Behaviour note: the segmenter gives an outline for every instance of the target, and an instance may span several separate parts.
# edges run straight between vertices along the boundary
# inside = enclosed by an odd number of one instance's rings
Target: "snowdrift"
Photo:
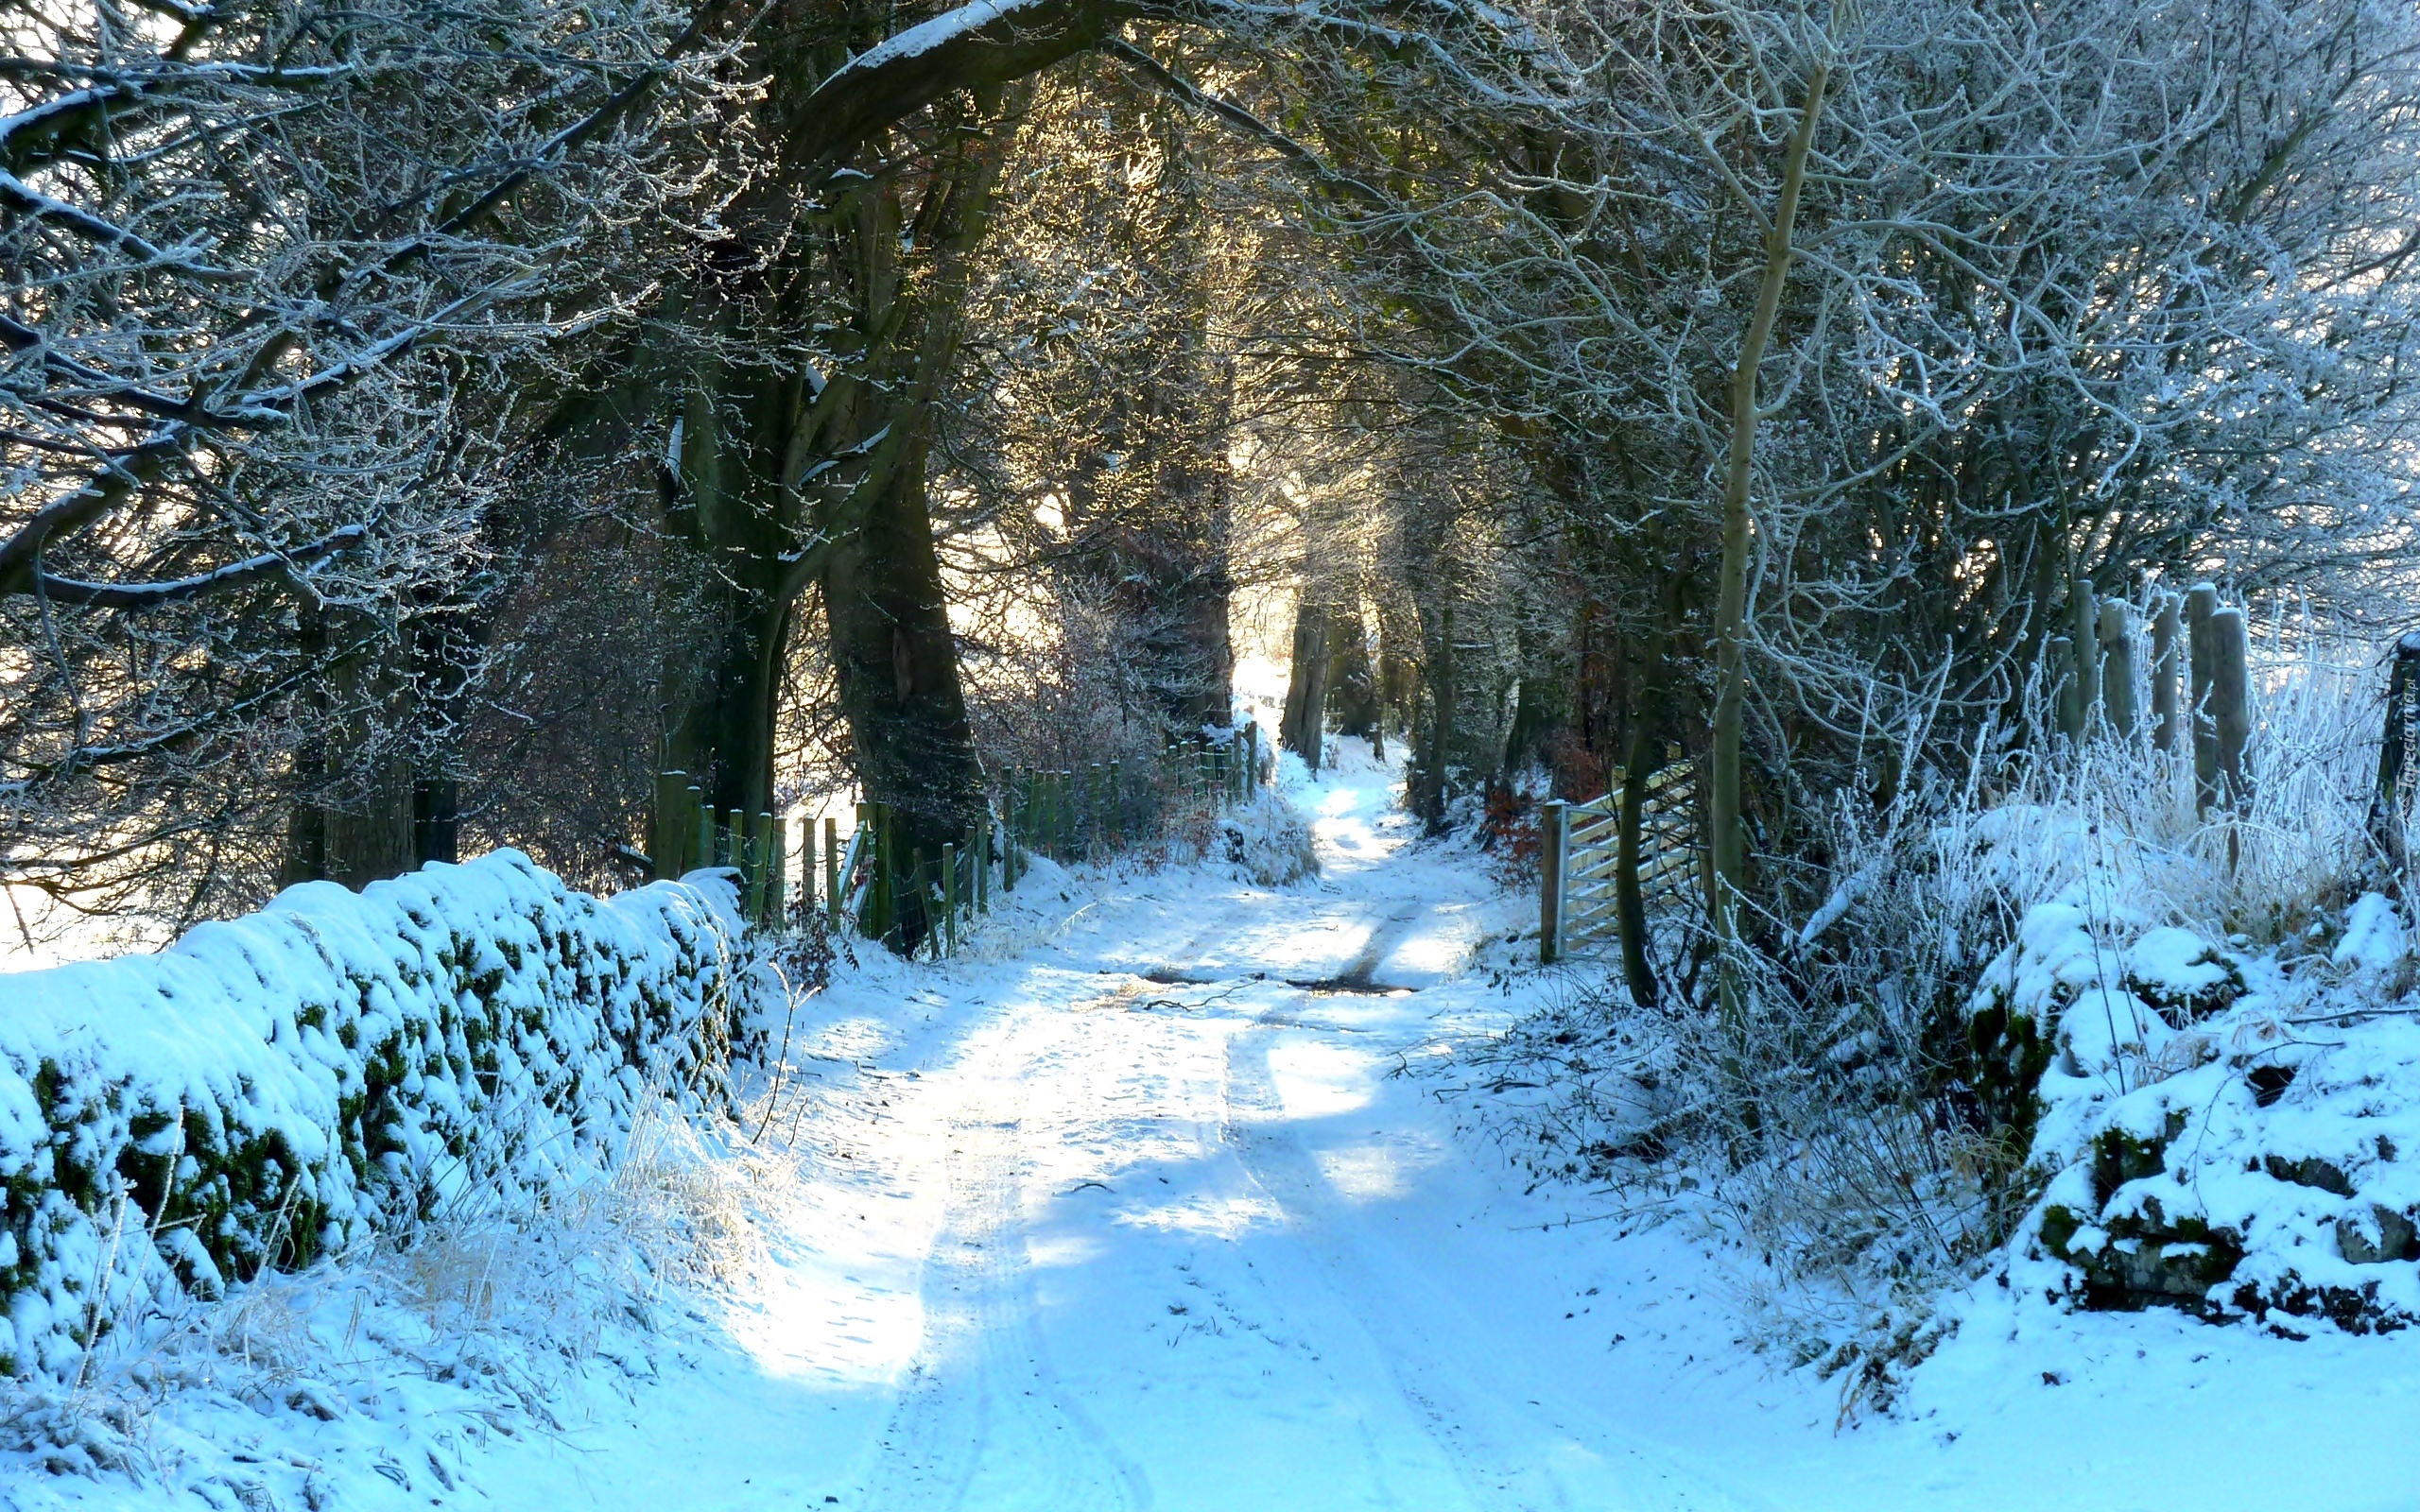
[[[722,1098],[740,924],[731,885],[713,872],[602,900],[574,891],[514,850],[349,890],[321,882],[290,888],[257,915],[199,927],[164,953],[0,977],[0,1374],[67,1373],[117,1315],[177,1288],[209,1297],[268,1266],[296,1266],[375,1231],[558,1190],[616,1158],[642,1093],[660,1091],[684,1101]]]
[[[1986,972],[1972,1007],[1979,1049],[2014,1078],[2038,1077],[2033,1162],[2049,1183],[2017,1240],[2011,1279],[2067,1303],[2104,1307],[2169,1303],[2210,1316],[2250,1316],[2292,1332],[2291,1319],[2324,1319],[2359,1333],[2420,1322],[2420,1041],[2404,926],[2388,898],[2372,893],[2278,947],[2253,953],[2241,937],[2217,938],[2151,920],[2105,893],[2036,904]]]

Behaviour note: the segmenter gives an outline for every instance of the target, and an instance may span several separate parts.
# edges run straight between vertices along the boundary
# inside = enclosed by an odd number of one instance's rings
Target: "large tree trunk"
[[[892,178],[855,191],[838,207],[826,241],[795,243],[789,255],[694,293],[666,318],[702,335],[696,349],[636,353],[615,394],[577,401],[557,427],[591,455],[614,456],[671,392],[680,394],[678,444],[666,482],[666,531],[697,551],[720,632],[711,646],[679,648],[665,673],[667,700],[662,765],[692,773],[717,808],[770,809],[775,795],[774,741],[786,644],[799,594],[820,586],[842,707],[866,797],[894,810],[893,838],[906,853],[961,839],[982,805],[980,776],[964,703],[925,490],[934,404],[955,378],[969,254],[980,238],[1011,125],[958,131],[920,187]],[[814,373],[786,354],[822,310],[804,294],[815,257],[827,255],[849,298],[847,328],[818,338],[849,358],[832,374]],[[903,896],[897,942],[913,950],[926,930],[920,902]]]
[[[380,764],[377,769],[357,779],[362,791],[348,805],[326,816],[325,878],[357,889],[372,882],[400,875],[415,868],[411,768],[406,763],[391,760]]]
[[[315,686],[312,696],[314,728],[296,757],[295,792],[278,879],[280,885],[327,879],[355,888],[408,871],[420,863],[414,845],[415,772],[406,728],[416,715],[417,680],[406,669],[419,659],[417,645],[408,662],[395,651],[389,627],[359,614],[342,613],[332,623],[321,611],[310,610],[301,616],[300,644],[307,656],[323,656],[334,643],[352,643],[358,653],[338,659],[332,672]]]
[[[1331,613],[1329,621],[1329,706],[1339,733],[1368,738],[1376,730],[1379,714],[1379,697],[1377,680],[1368,644],[1366,627],[1357,595]]]
[[[981,806],[981,786],[927,509],[925,444],[921,437],[907,444],[858,529],[836,542],[823,576],[824,606],[840,694],[866,793],[893,808],[899,843],[937,857],[942,843],[961,838]]]
[[[1231,631],[1232,579],[1223,558],[1223,534],[1218,561],[1205,561],[1186,584],[1181,601],[1182,611],[1176,623],[1185,652],[1183,664],[1189,675],[1189,690],[1178,699],[1177,719],[1188,726],[1228,726],[1234,719],[1234,655]]]
[[[1228,436],[1233,424],[1235,368],[1232,360],[1218,363],[1217,396],[1210,414],[1211,433],[1202,451],[1206,462],[1168,461],[1161,486],[1181,504],[1174,541],[1182,569],[1159,594],[1175,643],[1170,660],[1176,678],[1171,712],[1177,724],[1187,728],[1229,726],[1234,716],[1231,613],[1234,586],[1229,553],[1232,533],[1233,476],[1227,460]],[[1204,300],[1200,312],[1206,325],[1208,307]]]
[[[712,646],[674,648],[675,664],[666,668],[666,686],[676,695],[667,713],[662,765],[689,772],[716,809],[756,813],[770,807],[773,792],[773,717],[777,701],[780,641],[795,589],[785,585],[784,554],[795,551],[801,533],[797,502],[780,484],[781,467],[799,412],[796,377],[764,364],[736,365],[707,358],[692,359],[680,398],[680,441],[666,524],[690,543],[709,569],[706,591],[717,628]],[[736,300],[726,299],[710,318],[714,335],[736,335],[741,330]]]
[[[1115,572],[1132,585],[1131,611],[1142,625],[1142,650],[1154,695],[1167,720],[1181,730],[1227,726],[1232,721],[1234,656],[1230,621],[1234,585],[1228,559],[1231,507],[1223,464],[1209,473],[1178,462],[1163,466],[1158,479],[1159,506],[1141,528],[1120,531]]]
[[[897,264],[908,210],[894,185],[861,192],[844,231],[843,256],[857,295],[858,335],[868,354],[855,374],[832,380],[811,404],[784,478],[795,485],[809,455],[866,457],[864,472],[815,512],[827,546],[820,564],[831,653],[865,793],[894,810],[893,839],[909,857],[919,850],[937,862],[943,843],[962,841],[984,800],[927,502],[927,466],[935,404],[955,380],[971,252],[981,240],[1023,94],[988,130],[960,132],[917,208],[913,243],[932,259],[922,279],[909,279]],[[899,900],[900,943],[912,952],[927,931],[921,896]]]
[[[1280,738],[1283,747],[1299,754],[1315,774],[1321,765],[1329,669],[1327,610],[1306,598],[1298,603],[1286,701],[1281,720]]]
[[[1439,635],[1430,662],[1431,719],[1415,757],[1416,775],[1412,792],[1414,812],[1424,820],[1430,834],[1443,832],[1446,819],[1447,770],[1452,755],[1457,724],[1458,667],[1454,606],[1449,602],[1439,610]]]

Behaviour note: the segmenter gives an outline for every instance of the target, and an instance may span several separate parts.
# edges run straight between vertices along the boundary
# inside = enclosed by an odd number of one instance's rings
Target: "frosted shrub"
[[[1225,859],[1252,883],[1264,886],[1288,885],[1319,874],[1319,864],[1308,825],[1296,806],[1273,787],[1262,786],[1248,801],[1230,807],[1218,816],[1217,823]]]
[[[2079,748],[1969,759],[1962,773],[1918,776],[1883,810],[1844,796],[1812,826],[1824,868],[1803,911],[1754,915],[1735,959],[1736,1007],[1720,1007],[1714,966],[1656,1011],[1637,1008],[1608,983],[1521,1026],[1489,1052],[1514,1077],[1545,1085],[1504,1131],[1542,1178],[1594,1178],[1647,1214],[1672,1211],[1677,1196],[1753,1255],[1754,1332],[1766,1345],[1847,1373],[1845,1406],[1889,1399],[1893,1372],[1930,1349],[1932,1298],[2038,1231],[2045,1188],[2091,1159],[2114,1099],[2173,1074],[2198,1052],[2177,1047],[2181,1027],[2228,1007],[2276,959],[2326,961],[2357,882],[2376,868],[2365,802],[2377,765],[2377,672],[2311,648],[2261,663],[2246,800],[2237,812],[2198,813],[2191,756],[2153,752],[2147,735],[2094,738]],[[2399,1209],[2381,1219],[2365,1209],[2343,1222],[2399,1234]],[[1703,958],[1710,945],[1685,918],[1665,925]],[[2065,1296],[2090,1302],[2100,1282],[2073,1266]],[[2072,1192],[2066,1231],[2095,1235],[2088,1216]]]

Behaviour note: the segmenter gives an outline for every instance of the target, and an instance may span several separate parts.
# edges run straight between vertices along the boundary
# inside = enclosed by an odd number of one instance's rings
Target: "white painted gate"
[[[1619,942],[1615,883],[1622,771],[1615,770],[1605,796],[1579,804],[1555,799],[1542,806],[1541,960],[1547,963]],[[1689,890],[1698,863],[1695,769],[1686,763],[1666,765],[1649,779],[1640,816],[1640,891],[1646,902]]]

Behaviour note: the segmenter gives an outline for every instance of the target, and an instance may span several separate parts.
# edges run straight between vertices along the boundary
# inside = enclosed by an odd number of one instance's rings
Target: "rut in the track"
[[[1048,1512],[1098,1508],[1106,1512],[1146,1512],[1151,1501],[1148,1484],[1115,1450],[1086,1415],[1061,1392],[1037,1330],[1020,1194],[1025,1113],[1022,1077],[985,1073],[970,1079],[965,1100],[948,1121],[947,1212],[927,1258],[922,1285],[925,1337],[885,1433],[866,1504],[885,1512],[950,1512],[968,1505]]]
[[[1476,1507],[1530,1510],[1571,1506],[1554,1481],[1502,1442],[1489,1428],[1489,1412],[1472,1396],[1473,1383],[1456,1378],[1459,1359],[1430,1337],[1419,1311],[1368,1272],[1348,1237],[1330,1222],[1332,1202],[1322,1197],[1325,1183],[1311,1158],[1288,1127],[1269,1052],[1281,1034],[1301,1032],[1300,1021],[1273,1009],[1228,1041],[1223,1139],[1278,1213],[1288,1236],[1310,1255],[1339,1307],[1367,1335],[1404,1401],[1453,1468],[1468,1503]]]

